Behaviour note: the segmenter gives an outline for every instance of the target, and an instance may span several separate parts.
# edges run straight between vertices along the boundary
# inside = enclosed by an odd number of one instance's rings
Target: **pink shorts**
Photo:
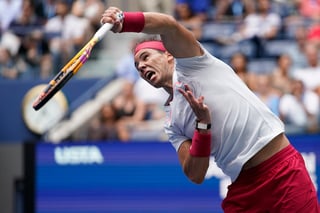
[[[319,203],[317,197],[317,193],[306,168],[301,154],[291,145],[288,146],[267,160],[255,167],[247,170],[242,171],[236,181],[229,186],[227,196],[221,205],[225,213],[237,213],[241,212],[250,213],[272,212],[277,213],[300,213],[316,213],[320,212]]]

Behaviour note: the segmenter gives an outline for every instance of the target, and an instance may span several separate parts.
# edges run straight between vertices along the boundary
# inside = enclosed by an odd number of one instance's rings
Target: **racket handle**
[[[105,35],[113,26],[113,24],[107,23],[106,23],[102,25],[99,29],[94,35],[94,38],[98,39],[99,42]]]

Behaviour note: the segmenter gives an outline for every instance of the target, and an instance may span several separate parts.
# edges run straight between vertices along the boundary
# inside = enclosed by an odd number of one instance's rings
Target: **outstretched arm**
[[[199,56],[203,54],[203,52],[198,42],[192,32],[187,29],[175,20],[172,16],[160,13],[149,12],[140,13],[144,18],[144,26],[141,32],[148,34],[159,34],[166,48],[174,57],[179,58],[191,57],[195,56]],[[119,20],[117,17],[119,13],[122,13],[122,11],[115,7],[110,7],[103,13],[101,21],[103,23],[110,23],[114,24],[112,31],[115,32],[122,32],[123,23],[130,20],[125,20],[130,18],[125,16],[123,20]]]

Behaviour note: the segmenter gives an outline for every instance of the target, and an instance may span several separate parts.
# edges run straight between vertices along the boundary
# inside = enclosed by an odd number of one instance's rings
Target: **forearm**
[[[207,170],[209,166],[209,157],[194,157],[190,155],[189,154],[185,161],[183,166],[183,170],[187,177],[193,182],[197,184],[201,184],[204,181]]]
[[[179,92],[185,97],[196,116],[196,122],[195,129],[193,135],[192,140],[188,140],[183,143],[182,144],[179,150],[179,158],[185,173],[189,178],[191,180],[196,183],[202,183],[205,177],[207,170],[209,166],[209,161],[211,153],[211,145],[212,141],[211,132],[211,114],[208,106],[204,103],[204,99],[203,95],[198,98],[194,97],[193,91],[191,89],[189,85],[185,84],[183,89],[179,88]]]
[[[204,133],[199,133],[202,134],[206,134],[204,139],[200,137],[201,141],[199,140],[199,136],[197,136],[197,135],[193,137],[193,141],[185,141],[181,146],[179,149],[179,159],[185,174],[192,182],[199,184],[203,182],[209,166],[209,164],[211,148],[210,149],[211,140],[208,140],[212,137],[207,137],[211,134],[206,132]],[[199,145],[202,146],[199,150]],[[195,145],[196,147],[196,152],[195,150]],[[193,145],[194,147],[190,147]]]

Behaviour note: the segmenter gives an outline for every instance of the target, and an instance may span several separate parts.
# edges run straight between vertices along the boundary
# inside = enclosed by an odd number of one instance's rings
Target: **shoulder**
[[[211,62],[214,60],[213,54],[212,56],[199,42],[199,48],[202,53],[201,55],[197,56],[188,57],[180,58],[175,58],[177,66],[185,66],[196,67],[204,63]]]

